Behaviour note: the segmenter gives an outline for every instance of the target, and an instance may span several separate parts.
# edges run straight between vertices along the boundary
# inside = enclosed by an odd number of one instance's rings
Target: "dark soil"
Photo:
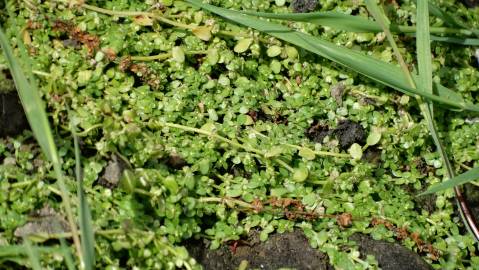
[[[479,6],[479,0],[461,0],[462,3],[469,8],[474,8],[478,6]]]
[[[329,135],[330,135],[331,131],[327,125],[321,125],[318,121],[314,121],[311,125],[306,131],[305,133],[306,137],[312,141],[319,143],[322,143],[324,138]]]
[[[427,270],[434,269],[417,254],[396,243],[392,243],[380,240],[375,240],[370,237],[369,236],[357,233],[350,237],[350,240],[355,241],[358,245],[362,258],[366,258],[367,255],[371,255],[375,257],[378,262],[380,268],[384,270]]]
[[[313,141],[318,143],[322,143],[325,137],[331,135],[335,135],[339,141],[339,145],[342,150],[347,150],[352,144],[357,143],[361,145],[365,143],[366,136],[366,132],[362,126],[358,123],[347,119],[340,121],[338,127],[331,131],[328,125],[323,125],[318,121],[314,121],[309,128],[305,132],[306,137]]]
[[[4,93],[0,94],[0,137],[13,136],[20,134],[21,132],[29,127],[28,123],[26,118],[20,101],[16,91],[10,91],[12,92]]]
[[[290,268],[298,270],[307,270],[311,269],[320,270],[324,269],[327,270],[333,269],[326,254],[312,248],[309,244],[307,239],[301,231],[297,230],[293,232],[281,234],[272,234],[265,243],[260,241],[258,232],[252,234],[248,239],[244,240],[236,241],[223,245],[218,250],[209,250],[209,240],[195,240],[187,242],[186,246],[192,256],[203,266],[205,270],[236,270],[243,260],[248,262],[248,269],[271,269]],[[374,256],[378,262],[380,268],[384,270],[428,270],[433,268],[416,253],[411,251],[397,243],[393,243],[381,240],[375,240],[366,235],[357,233],[349,238],[358,245],[361,254],[361,258],[365,259],[369,255]]]
[[[338,126],[333,133],[338,137],[340,147],[344,150],[348,149],[352,144],[357,143],[361,145],[365,143],[366,133],[363,127],[358,123],[348,120],[343,120],[339,122]]]
[[[194,241],[186,244],[187,248],[192,256],[203,266],[205,270],[236,270],[242,261],[248,261],[248,269],[256,269],[275,270],[281,268],[292,268],[298,270],[307,270],[311,269],[318,270],[325,270],[334,269],[329,264],[329,260],[327,255],[311,247],[303,233],[299,231],[295,231],[291,233],[277,234],[272,234],[266,242],[259,242],[259,233],[254,233],[246,240],[237,242],[222,246],[216,250],[212,250],[208,249],[209,241]]]

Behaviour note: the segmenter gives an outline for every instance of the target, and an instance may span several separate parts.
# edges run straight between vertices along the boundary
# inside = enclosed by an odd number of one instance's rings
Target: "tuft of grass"
[[[417,30],[416,45],[418,65],[418,77],[417,82],[418,90],[427,92],[433,95],[432,70],[432,59],[430,45],[429,18],[428,5],[426,1],[418,1],[417,6]],[[446,170],[446,174],[449,179],[455,179],[455,174],[452,165],[439,137],[433,114],[433,103],[425,101],[420,97],[416,96],[418,102],[422,113],[426,120],[430,132],[439,154]],[[365,0],[368,8],[378,22],[382,25],[390,43],[400,63],[405,63],[397,48],[397,46],[388,28],[388,25],[381,13],[381,10],[374,0]],[[469,220],[463,212],[468,210],[462,208],[459,201],[457,201],[461,216],[466,226],[470,232],[473,232],[472,227]],[[458,176],[459,181],[467,179],[470,181],[477,179],[474,175],[474,171]],[[409,78],[413,77],[407,68],[402,65],[404,74]],[[458,193],[457,187],[451,184],[450,180],[446,180],[450,183],[443,186],[454,187],[457,195]],[[410,78],[409,82],[412,87],[416,87],[413,80]],[[476,233],[471,233],[477,238],[478,236]],[[426,193],[431,193],[429,189]]]
[[[281,20],[285,20],[310,23],[350,32],[369,32],[376,33],[384,31],[382,26],[376,22],[360,16],[355,16],[333,11],[304,13],[286,13],[282,14],[265,12],[245,11],[239,11],[244,14],[259,17]],[[438,17],[447,22],[450,27],[430,27],[430,34],[435,34],[436,36],[431,36],[435,41],[453,43],[461,45],[472,45],[479,44],[479,39],[469,37],[475,34],[476,29],[469,29],[466,25],[457,23],[455,19],[451,18],[448,14],[443,12],[439,8],[439,11],[433,13]],[[394,33],[415,34],[417,31],[416,26],[399,25],[390,23],[388,29]],[[443,36],[445,35],[455,35],[453,36]]]

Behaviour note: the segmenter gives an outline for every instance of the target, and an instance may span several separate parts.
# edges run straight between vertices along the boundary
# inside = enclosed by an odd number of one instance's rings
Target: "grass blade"
[[[418,1],[417,6],[417,19],[418,17],[417,26],[418,30],[417,37],[417,50],[419,77],[419,85],[421,90],[431,93],[433,92],[432,85],[432,58],[430,49],[429,30],[429,17],[428,4],[424,1]],[[433,111],[433,106],[432,102],[427,104],[420,100],[419,104],[426,120],[432,137],[435,143],[437,150],[440,155],[445,167],[448,178],[454,178],[455,174],[451,164],[450,163],[449,158],[440,140],[434,120]]]
[[[416,88],[416,85],[412,77],[406,64],[399,51],[399,49],[389,29],[390,27],[390,22],[385,15],[383,10],[376,4],[375,0],[366,0],[365,2],[369,12],[370,12],[381,27],[385,33],[388,40],[393,49],[393,51],[396,57],[407,80],[410,87]]]
[[[450,14],[444,11],[429,1],[428,2],[428,13],[436,17],[441,19],[445,24],[451,27],[457,28],[461,28],[472,32],[474,35],[479,36],[479,30],[477,29],[470,29],[461,19],[456,16],[452,14]],[[417,3],[419,1],[416,1],[416,5]]]
[[[70,227],[77,252],[80,259],[82,258],[81,247],[78,232],[74,219],[70,200],[69,193],[64,182],[60,161],[54,141],[46,113],[44,109],[44,105],[39,94],[40,92],[31,71],[31,65],[24,64],[22,69],[20,62],[14,55],[9,43],[8,39],[5,35],[2,28],[0,26],[0,45],[2,48],[11,73],[29,124],[42,150],[53,165],[56,178],[61,191],[63,205],[65,210]],[[20,59],[22,63],[28,63],[29,61],[26,48],[21,41],[17,43],[20,53]],[[16,40],[22,40],[18,36]]]
[[[272,19],[285,20],[300,22],[305,22],[330,27],[334,29],[342,30],[352,32],[370,32],[377,33],[383,31],[382,27],[377,22],[372,21],[365,17],[350,15],[338,12],[322,12],[300,13],[276,13],[247,11],[239,11],[242,13],[248,15]],[[430,32],[436,34],[448,34],[459,35],[463,38],[472,34],[474,30],[465,29],[461,27],[454,26],[453,28],[439,27],[434,27],[430,28]],[[416,33],[416,26],[398,25],[389,23],[389,31],[396,33]]]
[[[264,12],[242,11],[241,12],[248,15],[273,19],[297,21],[298,22],[305,22],[330,27],[335,29],[353,32],[378,32],[382,31],[381,27],[375,22],[363,17],[349,15],[337,12],[322,12],[300,13],[287,13],[281,14]]]
[[[429,23],[428,3],[425,1],[418,1],[417,6],[417,27],[416,48],[417,52],[418,72],[419,76],[418,81],[418,88],[433,94],[432,79],[432,60],[430,44]],[[428,102],[429,112],[430,110],[431,117],[433,117],[433,107],[432,103]]]
[[[450,37],[446,37],[440,36],[430,35],[430,39],[433,41],[456,44],[460,45],[469,46],[479,46],[479,39],[471,38],[462,38]]]
[[[23,241],[25,250],[28,256],[31,263],[32,269],[36,270],[40,270],[42,269],[41,266],[39,256],[35,249],[32,246],[29,240],[25,237],[24,236]]]
[[[465,25],[463,24],[456,18],[445,12],[435,5],[429,1],[427,1],[428,3],[428,10],[430,14],[440,19],[447,25],[453,27],[465,28]],[[415,1],[418,6],[418,2],[422,2],[424,0],[419,0],[421,1]]]
[[[479,105],[473,104],[466,104],[464,100],[456,93],[442,86],[434,84],[438,94],[433,94],[417,90],[409,85],[405,76],[397,66],[387,63],[353,50],[342,47],[313,36],[293,30],[283,25],[258,19],[252,16],[243,14],[239,12],[213,6],[197,0],[187,0],[187,2],[193,5],[204,9],[233,21],[266,33],[333,61],[364,75],[374,80],[399,91],[412,96],[419,95],[443,105],[458,110],[464,110],[479,111]]]
[[[453,169],[446,152],[439,138],[435,124],[433,114],[433,103],[428,103],[420,102],[421,109],[427,121],[430,132],[436,145],[437,150],[443,162],[446,169],[446,174],[449,179],[442,183],[429,188],[426,192],[421,195],[439,191],[448,188],[455,188],[456,200],[461,217],[470,233],[475,236],[477,241],[477,228],[474,220],[472,220],[468,209],[462,205],[460,192],[456,185],[477,179],[479,172],[471,170],[456,177]],[[417,25],[418,31],[416,40],[417,42],[418,67],[419,71],[419,81],[423,89],[432,93],[432,59],[430,50],[429,29],[428,6],[424,0],[417,3]]]
[[[456,186],[464,184],[473,181],[479,180],[479,167],[476,167],[464,173],[438,184],[434,185],[430,187],[424,192],[419,195],[424,195],[434,193],[455,187]]]
[[[71,252],[70,251],[64,238],[60,238],[60,244],[61,248],[65,261],[68,270],[75,270],[75,267]]]
[[[73,133],[74,142],[75,162],[75,172],[77,183],[77,193],[79,204],[79,220],[81,235],[81,241],[83,253],[83,260],[84,266],[86,270],[90,270],[94,269],[95,263],[95,242],[93,229],[92,224],[92,220],[90,208],[83,189],[83,182],[81,172],[81,168],[80,151],[79,147],[78,138],[76,134],[76,130],[72,122],[71,126]]]

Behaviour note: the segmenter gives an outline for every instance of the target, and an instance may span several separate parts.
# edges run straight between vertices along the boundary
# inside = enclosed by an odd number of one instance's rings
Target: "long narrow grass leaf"
[[[417,29],[418,29],[416,41],[418,62],[419,78],[418,82],[421,90],[432,93],[432,58],[430,48],[429,16],[428,5],[425,1],[419,1],[417,4]],[[421,100],[419,100],[420,107],[426,119],[428,126],[430,132],[437,149],[437,151],[440,155],[446,169],[447,177],[450,179],[455,177],[449,158],[443,146],[438,134],[436,126],[434,121],[433,106],[432,102],[426,103]],[[463,209],[457,200],[461,217],[469,230],[471,231],[468,219],[467,220]]]
[[[60,245],[65,261],[68,270],[75,270],[75,267],[73,258],[69,248],[65,240],[65,238],[60,238]]]
[[[355,32],[378,32],[382,31],[381,27],[375,22],[363,17],[349,15],[337,12],[322,12],[300,13],[281,13],[283,14],[275,13],[262,12],[244,11],[240,11],[243,13],[249,15],[273,19],[288,20],[300,22],[306,22],[329,27],[340,30]]]
[[[428,9],[430,14],[442,20],[447,26],[463,28],[466,26],[456,18],[452,16],[435,5],[429,1],[427,1],[428,5]],[[424,0],[418,0],[420,1],[415,1],[418,6],[418,2],[422,2]]]
[[[433,41],[456,44],[460,45],[469,46],[479,46],[479,39],[475,38],[462,38],[452,37],[440,36],[430,35],[430,39]]]
[[[455,187],[456,186],[464,184],[473,181],[479,180],[479,166],[468,171],[453,178],[447,180],[441,183],[434,185],[430,187],[424,192],[419,195],[424,195],[438,192]]]
[[[342,47],[313,36],[293,30],[283,25],[258,19],[252,16],[243,14],[239,12],[218,7],[203,3],[197,0],[187,0],[187,2],[193,5],[207,10],[230,20],[266,33],[333,61],[351,69],[387,86],[391,87],[408,95],[419,95],[443,105],[458,110],[466,110],[479,111],[479,105],[475,104],[468,104],[456,93],[442,86],[434,85],[438,88],[436,94],[431,94],[423,91],[419,91],[409,85],[400,68],[396,66],[363,54],[359,52]]]
[[[0,249],[0,258],[13,257],[28,256],[27,252],[25,248],[25,245],[21,245],[17,244],[19,245],[10,245],[2,246]],[[47,253],[62,252],[60,251],[62,250],[57,247],[38,246],[37,248],[36,246],[36,252],[40,254]]]
[[[39,256],[34,247],[33,248],[29,240],[25,237],[24,236],[23,241],[24,247],[27,254],[29,258],[31,265],[32,269],[37,270],[42,270],[40,261]]]
[[[83,189],[83,183],[81,171],[81,166],[80,151],[79,147],[78,138],[75,133],[77,131],[72,123],[71,125],[73,133],[74,142],[75,162],[75,172],[77,183],[77,193],[79,204],[79,213],[82,249],[83,251],[84,266],[86,270],[90,270],[94,269],[95,265],[95,243],[94,234],[93,230],[92,223],[91,211]]]
[[[460,28],[471,31],[474,35],[479,36],[479,30],[477,29],[472,29],[467,26],[460,18],[443,10],[435,5],[429,1],[428,2],[428,13],[436,17],[441,19],[445,24],[451,27]],[[416,5],[417,3],[419,1],[416,1]]]
[[[327,27],[338,30],[342,30],[350,32],[368,32],[377,33],[383,31],[382,27],[376,22],[365,17],[350,15],[338,12],[331,11],[323,12],[299,13],[271,13],[267,12],[245,11],[238,11],[247,15],[272,19],[293,21],[298,22],[305,22]],[[459,39],[463,39],[472,34],[472,30],[461,28],[454,26],[453,28],[441,27],[432,27],[430,32],[434,34],[438,34],[442,35],[446,34],[453,35],[459,35]],[[389,23],[389,30],[394,33],[399,33],[412,34],[416,33],[416,26],[401,25],[397,25],[393,23]]]
[[[399,49],[389,28],[390,26],[390,22],[385,15],[383,10],[377,4],[375,0],[365,0],[365,2],[369,12],[370,12],[381,27],[386,35],[387,38],[400,65],[404,75],[408,83],[412,88],[416,88],[416,85],[403,58],[400,53]]]
[[[417,29],[416,48],[417,52],[418,72],[418,88],[433,94],[432,65],[432,60],[430,44],[429,23],[428,3],[425,1],[417,1]],[[434,115],[433,112],[433,104],[430,102],[428,102],[429,109],[432,119]]]

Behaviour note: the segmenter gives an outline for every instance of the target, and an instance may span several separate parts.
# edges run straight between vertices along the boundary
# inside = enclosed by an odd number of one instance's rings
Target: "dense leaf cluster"
[[[455,212],[451,192],[444,192],[432,198],[432,205],[422,204],[414,195],[442,179],[444,172],[416,103],[355,73],[275,39],[261,35],[193,9],[184,3],[115,0],[86,2],[109,10],[136,11],[157,10],[165,17],[182,23],[212,26],[213,37],[206,41],[187,30],[156,21],[150,22],[137,18],[102,14],[80,7],[71,7],[61,1],[46,1],[33,10],[22,1],[17,4],[17,15],[6,24],[8,33],[13,39],[19,30],[13,27],[12,20],[21,28],[26,26],[34,70],[43,72],[38,76],[56,134],[65,172],[72,179],[70,189],[75,191],[73,144],[69,129],[70,119],[80,128],[84,183],[96,231],[98,268],[136,267],[140,269],[187,267],[199,268],[183,246],[189,238],[202,237],[210,239],[214,248],[229,240],[237,240],[254,229],[259,229],[263,240],[272,232],[292,231],[295,227],[303,229],[313,247],[327,253],[333,265],[347,269],[375,268],[375,258],[360,259],[356,246],[347,239],[355,231],[370,234],[377,239],[396,240],[396,234],[383,225],[371,226],[372,217],[380,217],[418,234],[443,255],[436,260],[421,253],[437,269],[473,268],[479,264],[473,240],[463,229]],[[29,213],[48,204],[59,211],[59,193],[52,176],[51,167],[32,140],[31,133],[25,132],[22,136],[0,139],[0,231],[0,245],[20,242],[14,231],[29,221]],[[465,99],[478,103],[478,71],[470,61],[474,49],[433,43],[434,73],[447,86],[458,91]],[[460,164],[473,167],[479,159],[478,142],[479,126],[465,120],[462,114],[438,109],[439,128],[460,172]],[[294,23],[295,27],[349,48],[367,50],[372,55],[386,62],[394,62],[392,52],[382,35],[343,32],[308,24]],[[277,12],[291,12],[285,1],[247,0],[219,0],[212,3],[229,8]],[[316,141],[308,135],[315,126],[339,131],[347,119],[366,135],[343,148],[339,138],[330,132]],[[277,198],[298,200],[315,218],[291,216],[266,205]],[[115,155],[127,163],[118,185],[106,187],[99,183],[106,167]],[[321,10],[336,10],[366,16],[365,7],[356,2],[322,1]],[[387,6],[397,23],[415,22],[413,4],[406,1],[398,10],[393,3]],[[444,6],[464,15],[471,23],[478,22],[479,14],[454,7],[453,1],[445,1]],[[57,253],[43,256],[43,264],[59,268],[63,260]],[[0,263],[29,264],[24,256],[0,257]],[[336,222],[335,215],[351,214],[353,221],[347,229]],[[398,44],[404,48],[414,45],[414,40],[398,37]],[[162,54],[167,57],[150,61],[134,58]],[[418,251],[414,241],[406,238],[401,244]],[[413,65],[414,55],[405,54],[407,63]],[[344,89],[338,96],[337,87]]]

